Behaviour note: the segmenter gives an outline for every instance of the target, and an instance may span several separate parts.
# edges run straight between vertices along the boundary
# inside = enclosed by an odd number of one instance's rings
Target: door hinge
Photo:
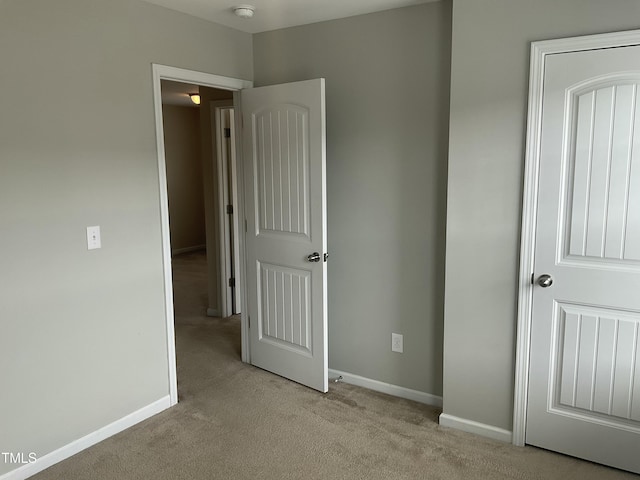
[[[233,213],[233,205],[227,205],[226,209],[226,213],[230,215],[234,214]]]
[[[230,287],[234,288],[235,286],[235,278],[229,278],[229,287]]]
[[[231,138],[231,129],[229,128],[224,128],[224,137],[227,138]]]
[[[247,221],[245,218],[244,222],[245,228],[245,234],[248,230],[247,225]]]

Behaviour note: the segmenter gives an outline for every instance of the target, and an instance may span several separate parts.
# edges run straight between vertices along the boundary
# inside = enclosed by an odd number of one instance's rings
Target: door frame
[[[518,278],[518,302],[513,424],[512,443],[518,446],[524,446],[525,442],[531,332],[533,297],[534,290],[532,282],[534,271],[535,231],[537,212],[538,190],[542,118],[542,103],[544,87],[545,61],[547,55],[629,46],[640,45],[640,30],[583,36],[535,42],[531,43],[527,131],[525,156],[519,277]]]
[[[164,302],[167,342],[167,357],[170,403],[171,407],[178,403],[175,339],[175,332],[173,302],[173,295],[168,197],[164,137],[164,129],[162,113],[161,80],[167,80],[200,85],[234,92],[234,105],[238,108],[240,99],[237,93],[241,89],[254,87],[252,81],[222,76],[157,64],[152,64],[153,95],[158,169],[159,193],[159,202],[161,221],[161,235],[164,288]],[[243,362],[249,362],[249,344],[247,316],[243,311],[241,315],[241,352]],[[238,165],[238,199],[241,204],[243,200],[242,180],[243,178],[242,163],[239,158]],[[244,233],[241,228],[240,248],[241,252],[241,278],[245,281]],[[238,212],[244,212],[244,205],[238,204]],[[214,161],[214,167],[217,171],[217,161]],[[241,294],[246,290],[243,284]],[[237,151],[237,155],[241,155],[241,151]],[[236,128],[238,123],[236,115]]]

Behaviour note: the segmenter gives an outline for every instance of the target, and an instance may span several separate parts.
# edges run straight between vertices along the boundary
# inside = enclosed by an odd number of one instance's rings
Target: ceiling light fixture
[[[201,98],[199,94],[189,94],[189,96],[192,102],[197,105],[200,105],[201,101]]]
[[[233,11],[235,15],[241,18],[249,19],[253,17],[255,12],[255,7],[252,5],[244,4],[233,7]]]

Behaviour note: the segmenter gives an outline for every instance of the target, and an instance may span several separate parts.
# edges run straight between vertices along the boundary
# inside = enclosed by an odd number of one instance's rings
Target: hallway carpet
[[[530,447],[522,448],[438,426],[438,409],[342,383],[332,383],[328,394],[322,394],[240,362],[240,327],[238,318],[224,319],[206,317],[206,268],[203,254],[185,254],[174,259],[176,326],[178,362],[179,404],[35,476],[37,480],[110,479],[116,480],[139,479],[167,480],[186,479],[268,479],[425,479],[442,480],[465,479],[507,479],[618,480],[639,478],[634,475]]]

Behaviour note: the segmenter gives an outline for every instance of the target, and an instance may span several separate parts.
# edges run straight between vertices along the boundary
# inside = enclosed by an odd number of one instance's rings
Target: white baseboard
[[[172,257],[178,255],[197,251],[206,250],[206,245],[197,245],[195,246],[188,247],[177,249],[172,249]]]
[[[207,308],[207,313],[206,311],[207,316],[212,317],[221,317],[219,309],[209,308]]]
[[[170,396],[166,396],[122,418],[60,448],[39,458],[33,463],[26,464],[1,476],[0,480],[24,480],[108,438],[156,414],[170,407]]]
[[[366,388],[394,396],[411,400],[432,406],[442,407],[442,397],[403,387],[371,379],[339,370],[329,369],[329,377],[332,378],[343,376],[342,380],[346,383]]]
[[[439,418],[439,422],[441,426],[448,427],[486,437],[496,440],[508,443],[512,443],[512,432],[508,430],[503,429],[493,426],[465,419],[442,413]]]

